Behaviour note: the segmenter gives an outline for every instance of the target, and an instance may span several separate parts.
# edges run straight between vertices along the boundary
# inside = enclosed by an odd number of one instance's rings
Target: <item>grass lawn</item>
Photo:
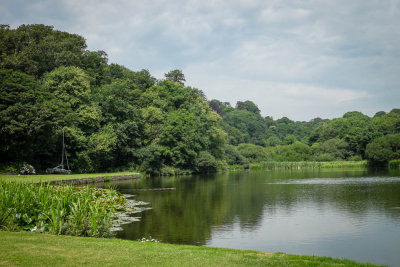
[[[0,175],[0,180],[9,181],[24,182],[28,183],[37,182],[44,182],[57,180],[78,179],[85,178],[106,177],[113,176],[130,175],[138,173],[136,172],[117,172],[115,173],[105,173],[83,174],[72,174],[68,175],[64,174],[56,174],[34,175]]]
[[[287,255],[288,254],[213,248],[167,244],[131,241],[116,239],[104,239],[63,236],[58,236],[43,234],[0,231],[0,266],[79,266],[83,265],[92,266],[226,266],[334,266],[375,266],[366,264],[359,264],[353,261],[323,257]]]

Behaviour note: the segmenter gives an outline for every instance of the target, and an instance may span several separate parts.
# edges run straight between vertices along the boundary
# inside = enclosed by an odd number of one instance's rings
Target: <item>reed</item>
[[[111,235],[112,218],[111,214],[119,207],[122,206],[125,200],[119,193],[111,189],[100,189],[92,187],[53,186],[42,184],[25,184],[14,182],[4,181],[0,181],[0,229],[7,230],[25,230],[39,232],[46,232],[59,235],[64,234],[68,235],[81,236],[106,237]]]
[[[250,169],[260,169],[268,170],[291,169],[307,169],[330,168],[342,168],[357,167],[364,168],[368,165],[366,161],[346,161],[324,162],[316,162],[312,161],[300,162],[285,162],[267,161],[269,162],[254,163],[249,165]],[[230,165],[229,168],[231,170],[242,170],[245,168],[240,165]]]

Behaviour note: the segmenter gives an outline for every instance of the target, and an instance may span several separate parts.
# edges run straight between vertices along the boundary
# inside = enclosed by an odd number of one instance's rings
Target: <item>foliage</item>
[[[238,101],[236,104],[236,109],[241,110],[245,110],[255,114],[260,114],[260,110],[259,110],[258,106],[251,101],[248,100],[243,102],[242,101]]]
[[[367,144],[380,135],[376,127],[373,123],[372,119],[365,115],[359,112],[349,112],[344,114],[342,118],[334,119],[322,125],[316,129],[310,138],[311,143],[318,142],[324,142],[330,139],[336,138],[344,140],[348,144],[350,153],[361,155],[364,158],[365,150]]]
[[[389,168],[392,169],[399,169],[400,167],[400,159],[395,159],[397,160],[390,160],[389,163]]]
[[[344,160],[348,158],[351,154],[351,152],[349,152],[349,146],[346,141],[342,140],[344,139],[333,138],[321,143],[314,143],[312,147],[312,151],[316,160],[324,161]],[[324,157],[329,160],[322,160],[325,158]]]
[[[238,101],[234,108],[228,103],[213,99],[207,102],[204,94],[201,90],[184,85],[185,77],[181,70],[176,69],[165,74],[165,80],[157,80],[146,70],[134,71],[117,64],[107,64],[107,56],[104,51],[88,51],[83,36],[55,30],[52,26],[38,25],[22,25],[14,30],[7,25],[0,25],[0,168],[16,172],[13,166],[27,162],[33,164],[39,173],[47,168],[59,165],[63,130],[65,134],[67,154],[72,170],[80,172],[104,171],[129,167],[138,168],[152,174],[200,171],[199,162],[213,157],[221,168],[227,164],[245,164],[270,160],[283,161],[364,159],[367,145],[382,136],[400,133],[400,109],[394,109],[387,113],[382,111],[371,118],[357,111],[348,112],[341,118],[330,120],[316,118],[307,122],[293,121],[286,117],[274,120],[271,116],[262,117],[258,106],[250,100]]]
[[[36,174],[36,172],[35,168],[31,165],[30,164],[24,163],[22,167],[21,166],[20,174],[24,175],[25,174],[29,175],[30,174]]]
[[[246,110],[236,109],[224,115],[224,122],[231,127],[238,130],[239,135],[243,135],[243,140],[233,140],[232,144],[233,143],[252,143],[252,144],[265,146],[264,135],[266,128],[263,122],[263,118],[258,114]],[[230,131],[228,128],[228,132]]]
[[[294,143],[289,145],[284,145],[276,147],[273,150],[273,154],[272,158],[276,161],[295,161],[293,162],[302,161],[306,161],[311,159],[311,148],[308,146],[298,141]]]
[[[52,26],[48,26],[36,24],[37,25],[22,25],[16,29],[11,29],[5,25],[1,26],[0,50],[0,68],[4,68],[18,70],[33,76],[39,78],[45,73],[50,71],[60,66],[77,66],[94,73],[98,73],[102,66],[106,64],[107,60],[107,56],[103,51],[91,52],[86,50],[86,43],[84,38],[78,35],[54,30]]]
[[[13,182],[0,181],[0,228],[12,230],[27,230],[39,232],[46,232],[54,234],[61,234],[81,236],[105,237],[111,235],[110,229],[111,225],[111,213],[115,210],[118,205],[122,205],[125,201],[120,194],[113,190],[99,189],[88,187],[80,188],[69,186],[58,186],[56,187],[42,184],[36,185],[29,185]]]
[[[179,83],[183,85],[186,80],[185,81],[185,77],[181,70],[175,69],[165,74],[166,79],[170,80],[171,81]]]
[[[238,146],[237,149],[241,156],[245,158],[251,163],[259,162],[263,161],[267,161],[272,157],[267,149],[261,146],[258,146],[253,144],[243,143]]]
[[[234,146],[227,144],[224,147],[224,157],[226,161],[229,165],[231,165],[240,164],[238,165],[248,164],[248,160],[242,155],[239,152]]]
[[[197,157],[196,160],[195,165],[197,169],[200,173],[205,173],[214,172],[216,171],[218,166],[217,161],[213,155],[206,151],[201,151]]]
[[[377,138],[370,143],[367,147],[366,152],[366,156],[369,161],[371,165],[385,165],[391,160],[400,158],[400,133],[395,134],[389,134],[379,138]]]

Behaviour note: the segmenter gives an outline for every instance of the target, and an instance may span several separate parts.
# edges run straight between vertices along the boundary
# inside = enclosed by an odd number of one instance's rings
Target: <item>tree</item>
[[[311,143],[317,142],[321,143],[334,138],[342,139],[347,143],[349,152],[364,158],[365,151],[367,144],[377,137],[381,135],[378,130],[372,119],[362,113],[354,111],[355,112],[348,112],[341,118],[334,119],[316,128],[310,138]]]
[[[0,67],[18,70],[38,78],[42,77],[43,74],[61,66],[70,66],[87,67],[92,68],[96,65],[95,61],[104,63],[105,55],[103,54],[93,59],[93,54],[87,52],[85,39],[78,35],[54,30],[52,26],[48,26],[37,24],[35,25],[22,25],[15,30],[8,27],[2,27],[2,38],[0,38],[1,43],[0,47],[2,50],[0,54]]]
[[[213,99],[209,101],[210,108],[216,112],[222,117],[229,112],[233,111],[234,109],[230,104],[229,102],[222,102],[218,100],[214,99]]]
[[[288,134],[288,136],[287,134],[282,142],[285,145],[287,145],[295,143],[297,141],[298,141],[295,135],[292,134]]]
[[[91,94],[90,79],[86,73],[81,69],[77,67],[59,67],[51,72],[46,74],[43,79],[43,86],[46,90],[54,95],[58,99],[64,103],[68,105],[75,111],[80,105],[89,103]]]
[[[273,160],[280,161],[306,161],[311,159],[311,149],[309,146],[297,141],[297,142],[294,143],[289,145],[278,146],[273,149]]]
[[[235,128],[240,131],[244,138],[244,141],[258,145],[262,145],[265,146],[265,133],[266,127],[264,123],[263,118],[259,115],[246,110],[241,110],[235,109],[234,111],[227,113],[224,117],[224,122],[230,126]],[[226,130],[230,131],[229,129]]]
[[[313,153],[316,159],[318,160],[325,161],[322,159],[339,160],[343,160],[348,158],[352,154],[349,150],[347,142],[341,139],[335,138],[326,141],[322,143],[315,143],[312,147]]]
[[[32,142],[35,138],[36,132],[41,130],[34,123],[36,116],[35,112],[40,107],[36,104],[42,99],[43,92],[38,84],[32,77],[21,72],[7,69],[0,69],[0,153],[2,160],[13,161],[21,161],[26,160],[32,157],[35,151],[35,144]]]
[[[238,152],[249,161],[249,162],[254,163],[271,160],[271,156],[267,149],[261,146],[256,145],[246,143],[248,144],[240,144],[237,148]]]
[[[179,83],[183,85],[186,80],[185,81],[185,77],[181,70],[177,69],[175,69],[165,74],[166,79],[171,81]]]
[[[241,110],[246,110],[253,113],[258,115],[260,114],[260,110],[259,110],[258,106],[251,101],[248,100],[243,102],[242,101],[238,101],[236,105],[236,109]]]

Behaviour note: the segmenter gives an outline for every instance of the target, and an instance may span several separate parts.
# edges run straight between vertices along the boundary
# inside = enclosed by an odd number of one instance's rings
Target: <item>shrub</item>
[[[32,165],[25,163],[24,163],[21,168],[20,170],[20,174],[28,175],[31,174],[36,174],[36,170],[35,169]]]
[[[267,149],[261,146],[256,145],[252,144],[239,144],[237,148],[238,152],[250,162],[253,163],[264,161],[268,161],[271,157],[270,154]],[[244,164],[246,163],[241,163]]]
[[[400,159],[395,159],[397,160],[393,160],[389,161],[389,168],[392,169],[399,169],[400,167]]]
[[[198,171],[204,173],[211,172],[215,172],[217,169],[218,165],[216,160],[215,157],[208,152],[206,151],[201,151],[197,157],[196,160],[195,165]]]

